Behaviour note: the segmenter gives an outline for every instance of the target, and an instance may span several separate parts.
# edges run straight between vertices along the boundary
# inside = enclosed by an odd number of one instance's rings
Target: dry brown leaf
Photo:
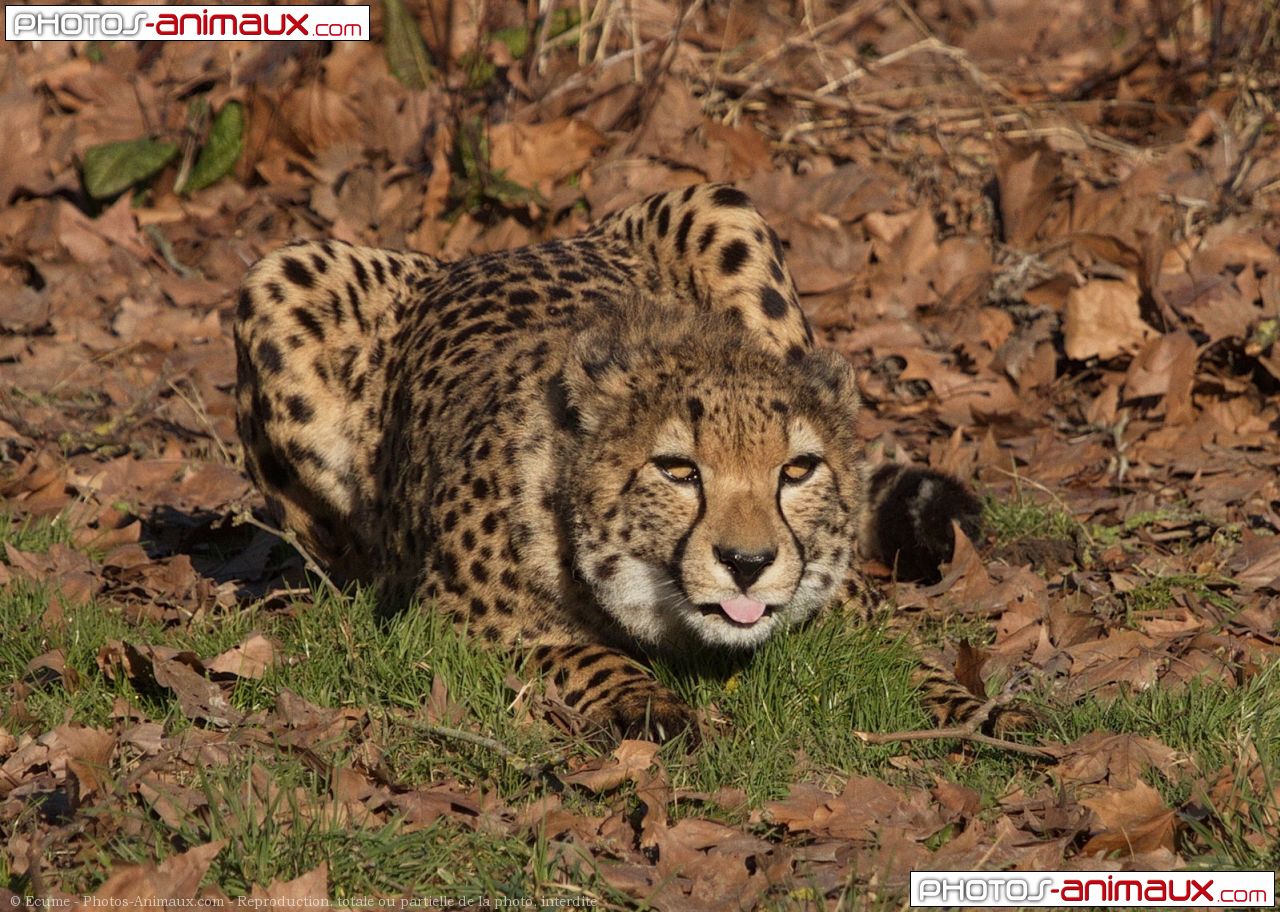
[[[1061,172],[1061,158],[1045,144],[1008,149],[1001,156],[997,165],[997,176],[1000,192],[1000,211],[1008,242],[1020,248],[1032,249],[1038,231],[1048,215],[1055,198],[1054,184]]]
[[[1242,543],[1232,558],[1229,565],[1234,579],[1239,584],[1250,589],[1268,589],[1280,593],[1280,535],[1267,537],[1259,536],[1246,530]]]
[[[576,173],[592,160],[594,153],[607,141],[591,124],[568,117],[540,124],[507,123],[496,125],[490,130],[491,166],[507,179],[523,186],[537,189],[544,198],[550,198],[555,183]]]
[[[305,905],[309,908],[323,908],[329,901],[327,863],[321,863],[318,867],[287,882],[275,881],[266,887],[253,886],[250,893],[250,899],[269,901],[268,905],[287,906],[300,906]]]
[[[103,672],[114,679],[117,667],[141,690],[163,688],[172,692],[186,717],[194,721],[202,721],[219,728],[226,728],[243,720],[244,714],[232,707],[223,689],[203,675],[206,669],[199,658],[192,653],[159,646],[141,646],[113,641],[100,650],[97,661]]]
[[[596,793],[610,790],[627,781],[635,781],[645,773],[654,762],[659,746],[649,741],[623,740],[609,757],[592,760],[568,775],[561,777],[563,782],[579,786]]]
[[[1178,822],[1177,813],[1167,808],[1156,790],[1138,778],[1126,789],[1111,788],[1081,799],[1081,803],[1093,811],[1099,832],[1092,836],[1080,851],[1084,855],[1120,853],[1126,855],[1131,855],[1160,850],[1173,851]]]
[[[242,643],[222,653],[205,663],[205,668],[212,673],[225,674],[242,678],[257,679],[263,677],[270,668],[278,661],[275,644],[260,633],[253,633]]]
[[[1095,280],[1072,290],[1067,297],[1063,326],[1065,350],[1069,357],[1079,360],[1097,357],[1107,360],[1121,355],[1135,353],[1155,332],[1141,319],[1137,286],[1124,282]]]
[[[1142,773],[1153,768],[1172,779],[1194,771],[1186,754],[1168,747],[1157,740],[1132,734],[1115,734],[1104,732],[1095,732],[1055,750],[1061,757],[1053,772],[1065,782],[1093,783],[1106,782],[1119,789],[1125,789],[1137,782]]]
[[[214,859],[226,844],[226,840],[220,840],[193,848],[182,854],[173,856],[158,864],[132,865],[116,870],[93,894],[93,898],[104,903],[111,902],[145,903],[149,900],[168,900],[191,899],[195,897],[201,881]],[[93,905],[77,903],[76,908],[93,908]]]

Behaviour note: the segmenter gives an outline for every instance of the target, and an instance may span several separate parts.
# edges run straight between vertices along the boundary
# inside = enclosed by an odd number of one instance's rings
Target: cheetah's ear
[[[851,425],[860,407],[860,400],[855,372],[844,356],[837,352],[824,349],[808,351],[797,361],[811,388],[828,409],[845,413]]]
[[[600,426],[606,413],[624,402],[631,394],[634,371],[635,352],[615,328],[606,324],[583,333],[575,341],[564,368],[563,381],[568,406],[574,415],[578,427],[589,434]]]

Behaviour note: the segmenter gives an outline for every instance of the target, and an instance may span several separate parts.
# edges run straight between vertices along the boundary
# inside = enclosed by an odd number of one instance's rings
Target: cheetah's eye
[[[781,481],[785,484],[798,484],[810,479],[820,461],[816,455],[806,454],[793,459],[783,466],[781,473]]]
[[[696,484],[701,480],[697,466],[693,461],[679,457],[656,457],[653,461],[655,465],[666,478],[674,482],[684,484]]]

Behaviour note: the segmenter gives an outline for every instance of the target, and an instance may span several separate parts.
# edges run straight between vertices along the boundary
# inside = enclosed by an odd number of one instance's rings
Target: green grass
[[[1071,541],[1084,526],[1058,506],[1041,504],[1023,496],[1006,500],[988,498],[984,505],[983,526],[993,534],[997,545],[1004,545],[1023,538],[1044,538]]]
[[[78,686],[32,685],[22,705],[0,700],[0,724],[13,733],[39,734],[67,721],[110,728],[116,700],[123,700],[173,734],[192,728],[172,696],[136,692],[127,680],[111,680],[97,668],[98,653],[110,640],[181,648],[208,659],[259,630],[278,642],[283,660],[259,680],[241,680],[232,691],[232,704],[246,713],[272,713],[285,689],[320,707],[355,707],[369,713],[367,737],[381,750],[381,773],[409,787],[454,778],[465,788],[483,788],[514,808],[547,793],[545,785],[489,749],[423,730],[421,710],[438,679],[461,714],[458,727],[495,738],[528,762],[548,762],[593,751],[542,722],[525,723],[511,710],[510,661],[478,647],[429,610],[380,621],[369,596],[315,593],[314,603],[272,612],[258,605],[172,627],[134,620],[110,603],[65,608],[62,626],[43,625],[50,593],[40,585],[17,582],[0,594],[0,693],[9,694],[33,657],[61,648]],[[1044,781],[1044,765],[1009,752],[936,741],[888,745],[865,745],[853,732],[913,729],[931,726],[911,683],[916,653],[904,635],[841,611],[766,645],[748,663],[658,665],[658,675],[684,697],[726,721],[690,756],[673,744],[662,751],[674,787],[710,792],[727,787],[745,791],[746,807],[728,811],[701,805],[677,805],[673,815],[701,814],[744,825],[750,809],[785,794],[798,779],[838,789],[849,775],[872,775],[894,783],[928,787],[937,775],[970,786],[984,795],[986,815],[997,815],[996,799],[1015,785],[1033,789]],[[59,873],[65,890],[91,891],[119,861],[152,861],[213,839],[229,840],[207,877],[232,895],[327,864],[335,897],[450,890],[460,896],[555,896],[560,882],[621,903],[588,867],[563,859],[537,834],[493,835],[446,821],[416,829],[395,821],[367,829],[326,809],[334,770],[353,761],[351,741],[314,747],[322,766],[268,742],[236,754],[225,764],[195,766],[181,785],[198,792],[206,808],[171,827],[129,795],[112,793],[88,810],[104,835],[90,854]],[[1067,706],[1046,703],[1040,728],[1025,738],[1071,741],[1096,730],[1143,733],[1188,753],[1203,777],[1236,763],[1241,769],[1236,801],[1187,848],[1187,855],[1232,866],[1275,865],[1280,844],[1269,832],[1265,790],[1245,777],[1244,752],[1252,751],[1272,770],[1280,763],[1280,668],[1273,667],[1239,687],[1200,683]],[[68,536],[54,523],[0,524],[4,539],[26,550],[43,550]],[[1125,595],[1133,611],[1158,609],[1174,589],[1205,585],[1203,579],[1159,578]],[[598,797],[567,789],[562,798],[569,809],[605,815],[635,798],[622,792]],[[1192,776],[1154,770],[1149,777],[1174,807],[1192,799]],[[254,768],[271,783],[274,807],[255,807],[245,792]],[[1009,528],[1062,530],[1062,520],[1005,513]],[[0,867],[0,881],[21,892],[25,883]],[[121,789],[126,770],[116,769],[112,788]],[[958,627],[944,622],[941,636],[953,638]]]
[[[72,534],[68,526],[57,517],[50,520],[20,520],[0,511],[0,553],[3,552],[4,545],[9,544],[19,551],[44,553],[54,544],[71,545]]]

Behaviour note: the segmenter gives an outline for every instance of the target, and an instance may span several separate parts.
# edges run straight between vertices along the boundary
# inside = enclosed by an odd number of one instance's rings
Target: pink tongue
[[[759,620],[764,614],[766,607],[764,603],[741,594],[729,600],[721,601],[720,606],[727,616],[735,622],[743,624],[752,624]]]

